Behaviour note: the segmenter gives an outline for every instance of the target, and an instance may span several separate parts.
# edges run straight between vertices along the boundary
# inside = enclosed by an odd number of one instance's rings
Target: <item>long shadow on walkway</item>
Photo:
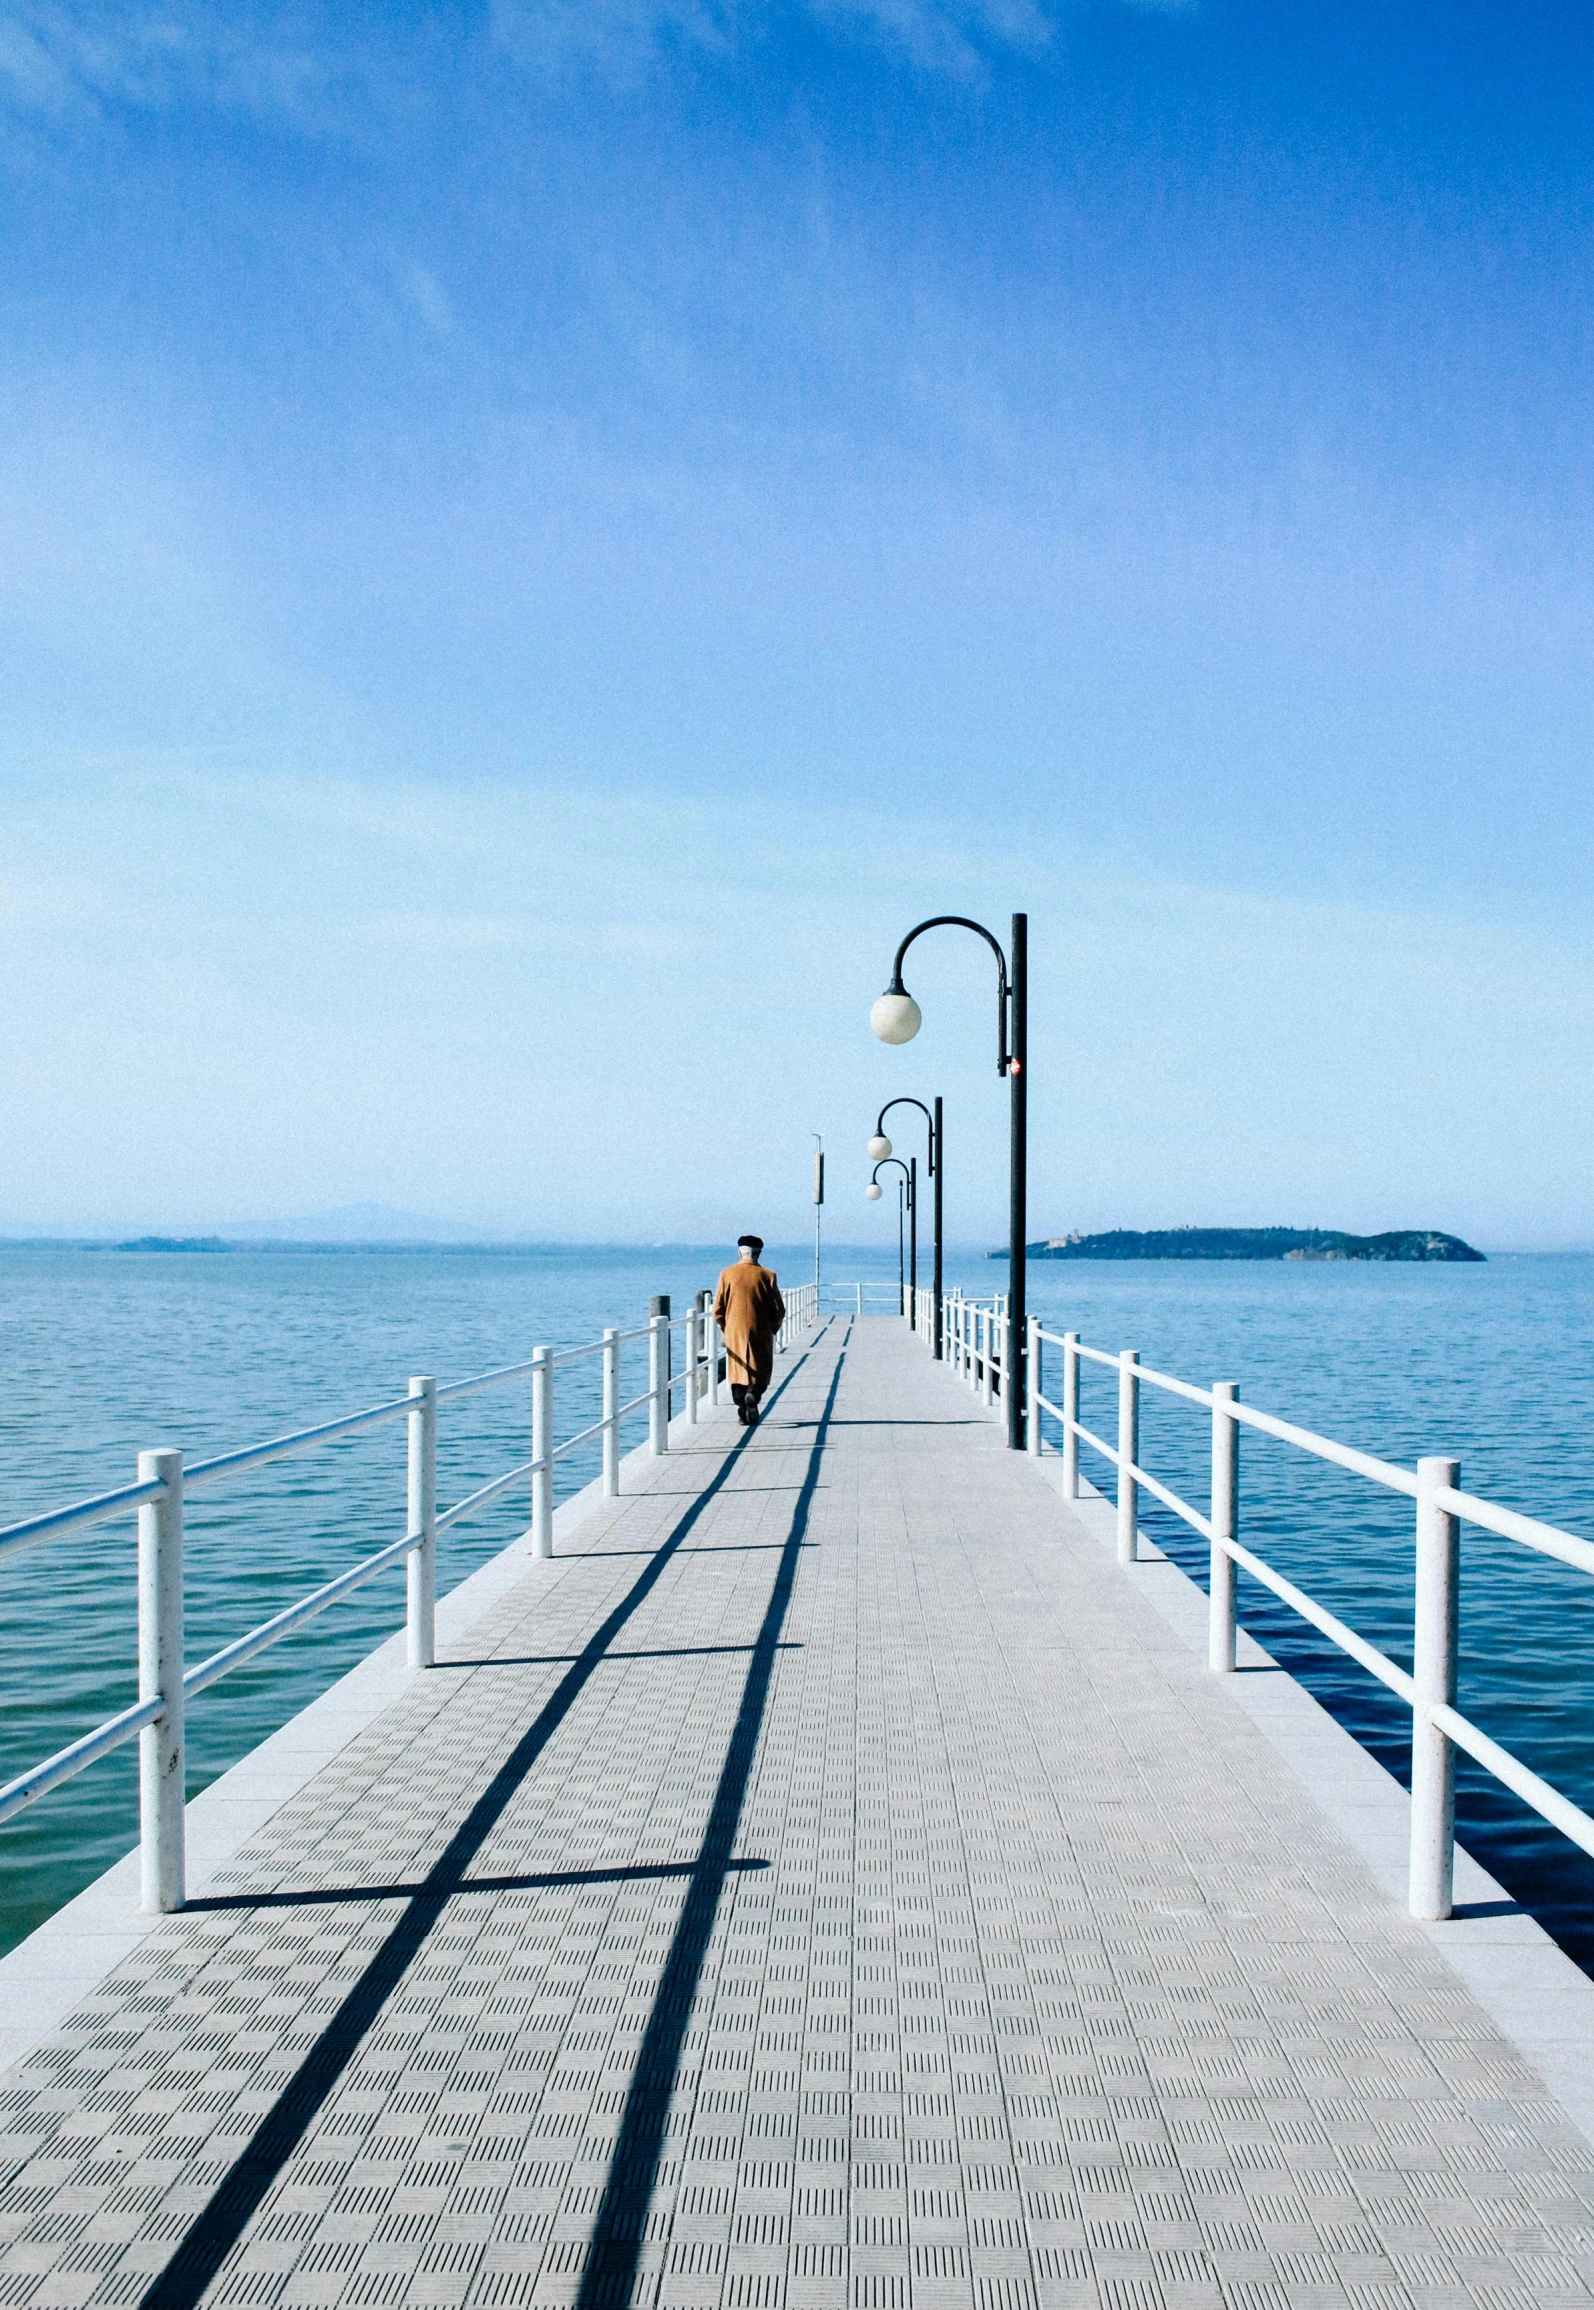
[[[727,1877],[737,1866],[732,1854],[805,1535],[845,1356],[844,1349],[836,1364],[749,1669],[706,1830],[633,2072],[575,2310],[629,2303],[681,2053],[718,1905]]]
[[[617,1606],[608,1614],[472,1807],[309,2053],[168,2265],[142,2297],[141,2310],[193,2310],[315,2118],[453,1897],[472,1889],[464,1872],[499,1822],[527,1775],[605,1657],[608,1647],[641,1605],[742,1457],[752,1432],[740,1437]],[[740,1786],[744,1789],[758,1723],[744,1733],[751,1693],[766,1693],[817,1472],[823,1434],[822,1423],[749,1674],[727,1764],[643,2050],[642,2076],[667,1993],[682,1976],[677,1957],[688,1918],[696,1918],[710,1874],[716,1895],[727,1874],[741,1796],[723,1832],[731,1760],[745,1750]],[[791,1385],[811,1349],[788,1372],[771,1401]],[[702,1935],[704,1946],[714,1910],[711,1899]],[[724,1853],[715,1873],[707,1856]],[[833,1403],[840,1358],[827,1404]],[[628,2140],[623,2120],[619,2151]],[[642,2154],[645,2126],[634,2154]]]

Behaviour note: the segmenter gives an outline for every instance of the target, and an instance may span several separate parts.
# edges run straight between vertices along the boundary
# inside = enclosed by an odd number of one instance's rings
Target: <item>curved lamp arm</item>
[[[933,1178],[936,1172],[938,1153],[934,1120],[930,1110],[922,1100],[904,1095],[889,1101],[883,1106],[877,1119],[876,1135],[884,1136],[884,1121],[891,1108],[898,1104],[906,1104],[916,1107],[925,1117],[928,1129],[928,1156],[927,1175]]]
[[[891,980],[884,993],[886,997],[903,997],[907,994],[902,979],[902,966],[907,950],[919,936],[936,927],[963,927],[985,940],[996,959],[998,970],[998,1074],[1007,1075],[1014,1064],[1009,1043],[1010,987],[1007,959],[1001,944],[986,927],[969,917],[944,916],[928,919],[913,928],[900,943],[895,956]],[[916,1016],[909,1032],[917,1032]]]
[[[913,1201],[912,1176],[908,1166],[900,1158],[892,1157],[883,1159],[875,1164],[871,1177],[871,1184],[878,1184],[878,1172],[884,1168],[895,1167],[903,1173],[903,1179],[910,1206]]]

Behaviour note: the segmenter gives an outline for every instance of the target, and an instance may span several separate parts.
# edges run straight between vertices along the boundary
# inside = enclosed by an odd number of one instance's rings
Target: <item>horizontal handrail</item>
[[[1142,1379],[1163,1391],[1210,1408],[1213,1400],[1211,1391],[1143,1365],[1137,1365],[1137,1371]]]
[[[1410,1675],[1262,1559],[1233,1539],[1220,1538],[1218,1544],[1223,1552],[1300,1614],[1410,1705],[1415,1698],[1415,1684]]]
[[[1072,1423],[1073,1431],[1079,1438],[1105,1457],[1116,1467],[1120,1465],[1120,1455],[1117,1449],[1107,1443],[1076,1421]]]
[[[165,1703],[159,1696],[132,1705],[52,1756],[0,1788],[0,1823],[7,1821],[71,1777],[138,1734],[161,1715]]]
[[[540,1462],[527,1461],[492,1480],[448,1510],[439,1512],[435,1521],[435,1529],[439,1534],[495,1500],[511,1489],[516,1482],[524,1479]]]
[[[1469,1522],[1585,1571],[1594,1571],[1594,1544],[1573,1534],[1448,1486],[1436,1489],[1436,1503]]]
[[[44,1513],[0,1528],[0,1559],[26,1551],[73,1530],[85,1529],[158,1499],[165,1488],[161,1482],[147,1482],[118,1487],[61,1510]]]
[[[533,1363],[528,1359],[505,1367],[499,1367],[485,1373],[440,1387],[436,1392],[438,1402],[456,1401],[464,1397],[527,1375],[532,1371]]]
[[[1447,1704],[1437,1704],[1429,1712],[1433,1724],[1584,1851],[1594,1857],[1594,1818],[1572,1803],[1517,1758]]]
[[[1325,1437],[1235,1400],[1230,1408],[1233,1417],[1251,1427],[1409,1497],[1416,1497],[1416,1477],[1404,1468]],[[1210,1409],[1213,1403],[1212,1392],[1148,1367],[1135,1364],[1135,1378]],[[1120,1357],[1076,1341],[1072,1350],[1082,1359],[1116,1371],[1122,1369]],[[1044,1330],[1038,1336],[1046,1343],[1067,1351],[1069,1342]],[[1583,1543],[1589,1550],[1588,1569],[1594,1569],[1594,1545]],[[1548,1534],[1555,1528],[1540,1527]],[[1555,1535],[1570,1541],[1571,1535]],[[1521,1536],[1513,1530],[1507,1537]]]
[[[1137,1484],[1150,1491],[1184,1521],[1206,1538],[1212,1539],[1212,1526],[1207,1519],[1138,1464],[1130,1463],[1127,1470]],[[1122,1465],[1118,1451],[1076,1421],[1071,1423],[1074,1434],[1089,1444],[1116,1466]],[[1065,1417],[1061,1410],[1038,1392],[1033,1400],[1061,1423]]]
[[[1130,1471],[1138,1487],[1148,1490],[1175,1514],[1209,1541],[1215,1537],[1210,1521],[1143,1468],[1131,1463]]]
[[[394,1566],[409,1560],[408,1651],[412,1668],[433,1663],[437,1537],[532,1476],[532,1552],[550,1553],[554,1463],[601,1436],[604,1491],[618,1490],[620,1424],[645,1405],[653,1408],[652,1449],[666,1450],[671,1393],[684,1387],[692,1418],[704,1390],[719,1402],[718,1344],[702,1298],[696,1296],[687,1315],[665,1317],[565,1350],[539,1348],[533,1357],[438,1387],[432,1379],[412,1379],[407,1395],[187,1465],[178,1451],[142,1455],[138,1481],[0,1528],[0,1559],[135,1510],[151,1512],[139,1538],[140,1681],[152,1673],[161,1690],[112,1716],[0,1789],[0,1823],[9,1819],[120,1745],[147,1735],[164,1743],[159,1770],[141,1781],[141,1838],[144,1906],[167,1911],[183,1903],[183,1724],[185,1703]],[[409,1505],[404,1534],[189,1668],[181,1660],[183,1507],[188,1488],[222,1481],[401,1417],[409,1427]],[[435,1509],[436,1422],[439,1404],[530,1377],[534,1455],[440,1512]],[[601,1354],[603,1415],[558,1442],[551,1433],[554,1370]],[[622,1402],[619,1397],[620,1348],[645,1339],[650,1341],[650,1388]],[[782,1346],[817,1315],[817,1289],[798,1286],[781,1329]],[[685,1331],[689,1350],[681,1371],[672,1373],[668,1339]]]
[[[1244,1424],[1413,1499],[1418,1489],[1415,1474],[1375,1456],[1338,1443],[1236,1401],[1232,1407],[1232,1417]]]
[[[425,1535],[417,1532],[405,1535],[287,1608],[184,1673],[181,1683],[185,1697],[192,1697],[384,1571],[420,1544]]]
[[[595,1435],[600,1434],[608,1423],[605,1419],[601,1418],[555,1446],[551,1456],[556,1460],[586,1441]]]
[[[1109,1354],[1071,1333],[1061,1337],[1032,1322],[1027,1396],[1029,1450],[1042,1450],[1041,1415],[1049,1413],[1064,1431],[1064,1495],[1076,1495],[1081,1441],[1110,1461],[1117,1471],[1117,1537],[1120,1562],[1133,1562],[1137,1554],[1136,1503],[1142,1488],[1209,1542],[1209,1664],[1219,1671],[1233,1669],[1236,1625],[1233,1568],[1244,1570],[1400,1698],[1413,1714],[1411,1906],[1419,1917],[1446,1917],[1452,1898],[1454,1750],[1464,1751],[1582,1849],[1594,1856],[1594,1818],[1468,1720],[1444,1696],[1455,1691],[1460,1527],[1467,1522],[1586,1573],[1594,1573],[1594,1541],[1461,1490],[1455,1461],[1432,1457],[1409,1469],[1241,1402],[1230,1384],[1206,1388],[1140,1364],[1135,1350]],[[1236,1537],[1239,1431],[1245,1427],[1416,1502],[1415,1662],[1410,1673]],[[1212,1513],[1203,1515],[1140,1464],[1139,1413],[1141,1386],[1150,1386],[1206,1409],[1212,1416]],[[1080,1362],[1118,1372],[1119,1442],[1115,1449],[1078,1418]],[[1064,1351],[1064,1405],[1049,1400],[1040,1388],[1038,1365],[1042,1346]],[[963,1367],[979,1366],[978,1344],[959,1323]]]
[[[340,1437],[415,1411],[415,1400],[405,1397],[254,1445],[184,1467],[185,1486],[208,1483],[259,1467]]]

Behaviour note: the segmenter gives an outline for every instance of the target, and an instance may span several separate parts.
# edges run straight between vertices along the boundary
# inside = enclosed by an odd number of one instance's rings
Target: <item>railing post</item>
[[[670,1303],[668,1295],[657,1295],[651,1299],[649,1328],[650,1450],[655,1457],[668,1452],[670,1356]]]
[[[1117,1559],[1126,1565],[1137,1560],[1137,1517],[1138,1487],[1130,1470],[1138,1462],[1139,1436],[1138,1350],[1122,1350],[1119,1359],[1119,1392],[1117,1498]]]
[[[684,1365],[686,1416],[691,1424],[697,1424],[698,1330],[698,1312],[695,1301],[687,1310],[685,1318]]]
[[[862,1295],[862,1286],[861,1281],[856,1284],[856,1318],[861,1322],[863,1310]]]
[[[531,1381],[532,1421],[532,1556],[545,1559],[553,1554],[552,1537],[554,1478],[553,1349],[544,1345],[534,1348]]]
[[[1415,1627],[1409,1898],[1410,1913],[1423,1920],[1442,1920],[1451,1914],[1453,1896],[1455,1751],[1451,1740],[1430,1721],[1435,1706],[1454,1707],[1456,1701],[1459,1600],[1459,1519],[1435,1504],[1434,1492],[1459,1484],[1459,1461],[1434,1457],[1420,1459],[1417,1468]]]
[[[1072,1500],[1078,1498],[1079,1443],[1077,1432],[1079,1409],[1079,1332],[1069,1331],[1064,1333],[1064,1354],[1062,1404],[1063,1422],[1063,1497]]]
[[[603,1333],[602,1374],[602,1487],[605,1497],[617,1497],[620,1491],[620,1346],[618,1328],[608,1326]]]
[[[1238,1505],[1239,1423],[1227,1408],[1238,1398],[1235,1383],[1215,1383],[1213,1387],[1211,1458],[1210,1521],[1212,1531],[1209,1571],[1209,1670],[1221,1674],[1232,1673],[1236,1666],[1236,1563],[1219,1542],[1236,1538]]]
[[[996,1328],[995,1309],[983,1310],[983,1400],[987,1407],[994,1406],[996,1399],[996,1378],[992,1349],[992,1343]]]
[[[709,1379],[708,1366],[713,1345],[712,1294],[706,1290],[700,1290],[695,1297],[698,1314],[698,1358],[696,1393],[700,1402],[709,1395]]]
[[[185,1797],[183,1495],[183,1455],[179,1449],[141,1451],[138,1457],[138,1481],[162,1483],[162,1494],[138,1510],[138,1660],[140,1701],[163,1700],[162,1714],[140,1732],[141,1907],[147,1912],[170,1913],[182,1909],[185,1898]]]
[[[722,1339],[713,1317],[711,1296],[706,1294],[709,1304],[705,1319],[707,1348],[709,1360],[709,1396],[711,1404],[718,1408],[722,1401],[722,1383],[720,1371]]]
[[[1025,1370],[1027,1378],[1027,1447],[1031,1456],[1040,1457],[1042,1450],[1042,1424],[1040,1398],[1043,1392],[1041,1330],[1039,1317],[1032,1314],[1027,1317]]]
[[[408,1392],[416,1406],[407,1417],[408,1439],[407,1533],[421,1536],[406,1558],[407,1588],[407,1663],[411,1669],[429,1668],[435,1663],[435,1611],[437,1578],[436,1483],[437,1406],[435,1377],[410,1377]]]

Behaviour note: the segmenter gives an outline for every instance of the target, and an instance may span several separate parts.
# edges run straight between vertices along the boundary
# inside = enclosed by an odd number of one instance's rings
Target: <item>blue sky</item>
[[[1035,948],[1035,1229],[1190,1221],[1449,1226],[1500,1246],[1594,1240],[1589,686],[1593,24],[1582,6],[965,1],[502,0],[496,8],[0,4],[0,956],[12,1014],[0,1067],[0,1225],[190,1225],[367,1200],[549,1235],[712,1234],[757,1206],[799,1230],[808,1130],[825,1130],[837,1186],[882,1097],[943,1090],[963,1157],[952,1225],[970,1238],[1001,1227],[1003,1126],[980,954],[948,944],[919,973],[928,1026],[909,1052],[882,1052],[863,1025],[898,934],[921,912],[1030,910]]]

